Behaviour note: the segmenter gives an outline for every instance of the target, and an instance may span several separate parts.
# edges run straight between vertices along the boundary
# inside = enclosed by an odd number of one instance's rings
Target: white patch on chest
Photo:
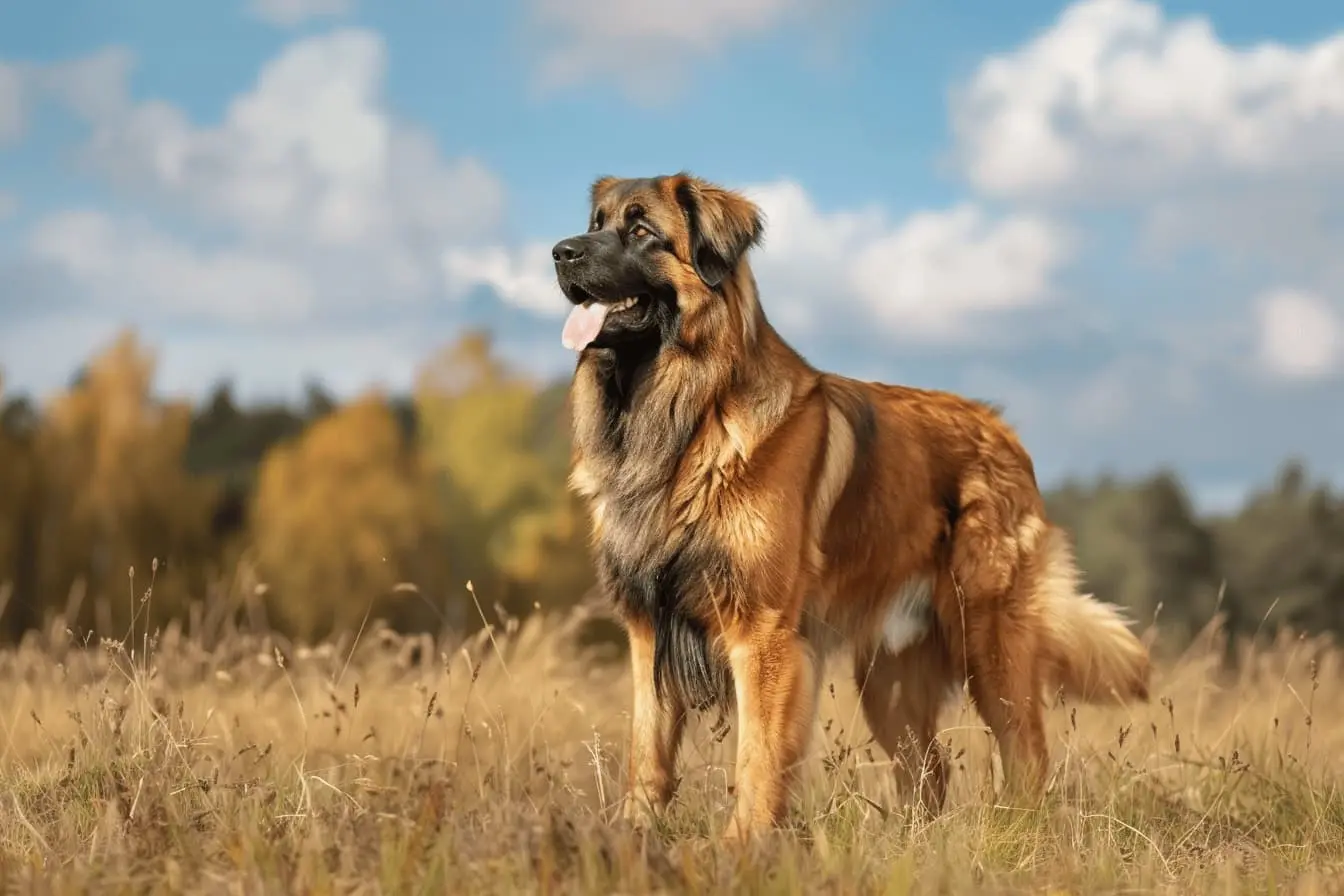
[[[931,612],[932,582],[926,577],[916,577],[904,582],[888,602],[881,630],[882,645],[893,655],[897,655],[911,645],[923,639],[929,631]]]

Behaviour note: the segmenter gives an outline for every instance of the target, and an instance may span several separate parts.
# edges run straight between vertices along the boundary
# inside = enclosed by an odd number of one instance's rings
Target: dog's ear
[[[588,230],[596,229],[599,220],[597,213],[599,204],[611,188],[619,182],[620,178],[612,176],[601,176],[594,180],[590,188],[590,200]]]
[[[601,176],[594,181],[590,188],[590,207],[595,207],[600,201],[607,190],[619,181],[619,178],[612,176]]]
[[[729,277],[744,254],[761,240],[764,230],[761,212],[755,204],[738,194],[683,173],[678,175],[675,190],[677,200],[685,212],[689,234],[691,259],[696,272],[709,287],[716,288]]]

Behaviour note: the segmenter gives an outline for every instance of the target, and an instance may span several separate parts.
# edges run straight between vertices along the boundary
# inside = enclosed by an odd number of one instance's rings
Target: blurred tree
[[[309,379],[305,384],[304,415],[309,422],[322,418],[335,410],[338,405],[336,400],[321,382]]]
[[[111,611],[103,616],[117,628],[100,636],[122,636],[132,613],[148,612],[147,625],[177,614],[200,588],[211,546],[207,520],[214,493],[209,484],[189,476],[182,465],[191,421],[191,408],[184,402],[157,402],[150,397],[155,361],[130,332],[124,332],[82,370],[74,385],[52,400],[36,432],[35,447],[42,471],[34,523],[35,587],[51,604],[61,601],[74,588],[85,596],[70,624],[89,625],[94,603],[107,601]],[[144,608],[138,605],[152,578],[155,583],[153,602]],[[134,584],[127,577],[131,568],[136,572]],[[152,575],[151,565],[157,559],[159,569]]]
[[[1087,588],[1103,599],[1128,607],[1141,626],[1157,621],[1161,641],[1174,648],[1184,644],[1211,619],[1216,609],[1220,580],[1213,537],[1197,518],[1177,477],[1165,472],[1132,484],[1120,484],[1104,476],[1090,489],[1071,482],[1046,497],[1052,517],[1072,533]]]
[[[243,408],[236,401],[231,383],[221,382],[216,385],[193,417],[185,462],[190,473],[209,477],[220,486],[211,516],[211,536],[220,543],[221,554],[231,560],[241,553],[244,542],[248,502],[254,489],[257,468],[268,450],[285,440],[300,436],[308,420],[303,413],[276,403]],[[324,414],[330,410],[328,397],[316,384],[309,384],[306,411],[311,415],[315,409]]]
[[[0,624],[8,637],[15,638],[40,621],[36,614],[34,550],[31,542],[36,530],[35,521],[38,493],[38,458],[32,443],[37,422],[30,405],[21,398],[6,399],[3,377],[0,373]]]
[[[0,394],[0,596],[0,634],[14,636],[43,623],[46,613],[74,610],[71,626],[120,637],[132,609],[152,612],[151,625],[184,613],[187,600],[204,599],[218,573],[232,573],[244,549],[266,575],[271,624],[306,639],[357,626],[368,609],[402,629],[479,624],[463,584],[471,579],[488,615],[495,600],[517,613],[536,603],[557,609],[586,594],[593,580],[585,514],[565,486],[570,452],[566,379],[540,385],[512,371],[496,356],[488,334],[472,331],[432,356],[419,372],[412,396],[386,398],[370,394],[345,407],[311,381],[296,404],[241,405],[223,382],[197,408],[152,397],[153,358],[126,332],[72,376],[69,387],[42,407]],[[1197,518],[1176,476],[1164,473],[1137,481],[1070,482],[1046,495],[1052,517],[1071,532],[1089,591],[1128,606],[1142,624],[1156,617],[1165,644],[1179,648],[1208,621],[1224,578],[1229,622],[1241,634],[1283,626],[1344,634],[1344,495],[1311,481],[1300,463],[1287,463],[1271,486],[1250,496],[1240,512],[1206,522]],[[140,604],[154,557],[161,561],[152,604]],[[419,594],[395,587],[400,581],[419,585]],[[135,593],[125,575],[136,567]]]
[[[420,369],[414,393],[419,445],[429,467],[438,474],[438,491],[449,521],[447,549],[456,581],[470,580],[487,603],[495,599],[515,613],[534,603],[551,605],[569,603],[580,597],[591,581],[591,564],[584,541],[586,522],[566,488],[569,436],[564,407],[565,386],[540,391],[536,384],[507,370],[494,353],[489,335],[472,331],[436,354]]]
[[[1253,493],[1238,514],[1218,522],[1215,529],[1222,561],[1237,608],[1241,632],[1248,635],[1261,628],[1271,634],[1284,625],[1308,631],[1331,631],[1344,636],[1344,498],[1334,495],[1327,485],[1312,486],[1302,464],[1291,460],[1282,466],[1272,487]]]
[[[281,405],[271,404],[245,408],[238,406],[230,383],[218,383],[192,419],[191,432],[186,461],[193,472],[222,476],[232,481],[250,481],[256,467],[269,449],[282,441],[296,437],[303,432],[307,421],[303,413]]]
[[[442,516],[428,492],[414,451],[406,442],[389,405],[380,395],[370,393],[319,419],[297,440],[274,447],[261,464],[250,525],[258,565],[271,591],[273,620],[298,637],[313,640],[343,629],[357,628],[368,611],[399,628],[421,628],[438,624],[443,580],[441,559],[436,555]],[[419,592],[393,593],[399,583],[411,583]]]

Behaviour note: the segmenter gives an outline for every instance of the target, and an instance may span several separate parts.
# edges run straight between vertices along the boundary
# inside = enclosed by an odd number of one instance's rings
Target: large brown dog
[[[946,393],[857,381],[814,369],[775,332],[763,312],[746,255],[764,234],[760,211],[743,196],[683,173],[654,179],[600,179],[592,186],[589,230],[553,248],[558,284],[573,305],[563,342],[579,354],[572,390],[574,452],[571,485],[590,505],[599,585],[612,596],[629,633],[634,689],[628,811],[661,810],[674,794],[676,759],[688,709],[736,705],[739,719],[735,811],[726,835],[737,838],[777,822],[787,807],[789,786],[811,732],[823,659],[832,646],[850,646],[868,725],[896,765],[904,791],[935,811],[944,801],[947,763],[935,735],[938,711],[963,681],[999,745],[1008,784],[1024,796],[1039,793],[1048,764],[1042,691],[1048,687],[1094,702],[1147,699],[1149,659],[1116,610],[1081,593],[1068,537],[1047,521],[1030,458],[1008,425],[990,407]]]

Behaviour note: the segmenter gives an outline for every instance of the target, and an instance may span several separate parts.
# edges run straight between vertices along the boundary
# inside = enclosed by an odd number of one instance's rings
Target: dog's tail
[[[1062,687],[1066,694],[1090,703],[1146,702],[1149,698],[1150,659],[1147,649],[1130,629],[1121,609],[1080,591],[1080,576],[1066,532],[1050,525],[1039,543],[1040,556],[1032,596],[1042,627],[1042,639],[1051,693]]]

